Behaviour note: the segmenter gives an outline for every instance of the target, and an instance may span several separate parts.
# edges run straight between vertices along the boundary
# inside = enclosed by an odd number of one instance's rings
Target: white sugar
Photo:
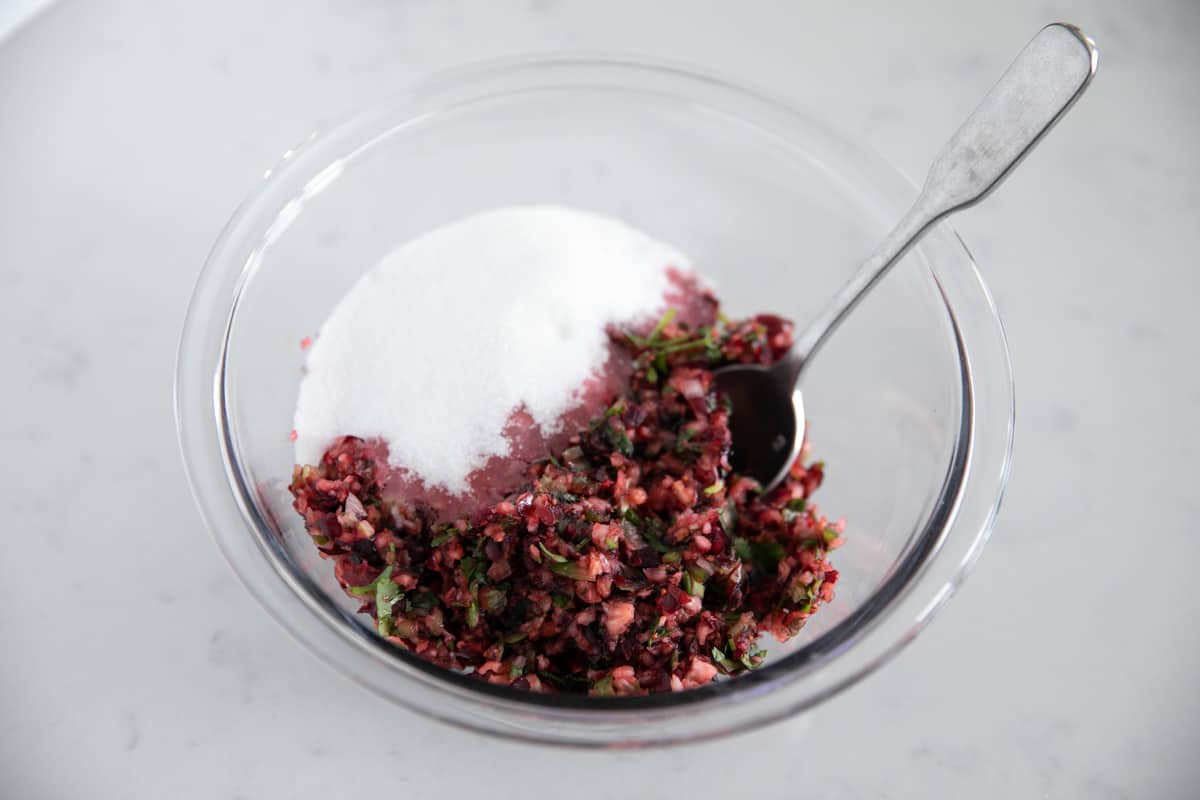
[[[661,314],[668,285],[667,267],[688,268],[683,254],[614,219],[559,207],[512,207],[481,213],[427,233],[397,249],[358,281],[336,307],[310,348],[295,415],[297,463],[316,463],[336,436],[381,437],[388,442],[391,463],[455,494],[467,490],[466,477],[492,456],[508,454],[509,446],[502,432],[511,413],[522,406],[545,433],[576,400],[579,387],[600,368],[607,354],[607,324],[646,320]]]

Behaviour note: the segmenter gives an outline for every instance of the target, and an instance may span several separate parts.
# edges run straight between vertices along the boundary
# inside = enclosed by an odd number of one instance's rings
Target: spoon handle
[[[1025,47],[971,115],[946,144],[933,163],[918,199],[887,237],[797,340],[788,357],[796,378],[806,362],[871,287],[893,266],[933,223],[955,211],[978,202],[994,189],[1082,94],[1095,72],[1098,55],[1093,42],[1074,26],[1057,22],[1042,29]]]

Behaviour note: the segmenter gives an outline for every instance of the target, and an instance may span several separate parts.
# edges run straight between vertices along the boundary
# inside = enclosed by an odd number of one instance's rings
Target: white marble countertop
[[[0,401],[0,508],[7,516],[0,567],[0,795],[5,798],[560,797],[968,797],[1190,798],[1200,785],[1200,595],[1188,587],[1200,557],[1197,481],[1200,341],[1194,307],[1200,296],[1200,106],[1198,102],[1200,7],[1192,0],[1133,4],[1090,0],[914,3],[658,2],[296,0],[95,2],[56,5],[0,46],[0,352],[6,378]],[[920,174],[935,149],[1038,26],[1059,17],[1084,25],[1102,48],[1101,71],[1089,95],[998,195],[956,223],[987,274],[1008,325],[1018,388],[1016,468],[998,528],[973,577],[937,622],[892,664],[821,708],[805,723],[784,723],[748,735],[664,753],[550,751],[476,737],[387,706],[302,652],[239,586],[199,522],[178,461],[171,408],[173,358],[186,300],[206,250],[235,204],[286,146],[429,70],[496,55],[563,49],[618,50],[695,62],[772,88],[862,137],[911,174]]]

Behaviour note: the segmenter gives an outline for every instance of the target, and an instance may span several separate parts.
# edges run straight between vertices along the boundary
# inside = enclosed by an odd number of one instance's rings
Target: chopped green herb
[[[711,496],[717,494],[725,488],[725,484],[723,479],[719,479],[711,485],[704,488],[703,493],[707,496]]]
[[[459,534],[459,532],[456,528],[448,527],[444,532],[435,537],[430,543],[432,547],[438,547],[444,544]]]
[[[648,340],[627,330],[622,330],[621,333],[632,343],[639,348],[645,348],[648,344]]]
[[[656,340],[661,333],[678,314],[678,309],[671,308],[666,311],[664,315],[659,321],[648,338],[652,341]]]
[[[363,586],[352,586],[347,588],[351,593],[357,596],[370,596],[375,594],[378,586],[383,582],[390,582],[392,571],[392,567],[388,566],[370,583]]]
[[[662,530],[655,525],[647,525],[644,527],[639,528],[639,532],[647,542],[651,548],[660,553],[670,553],[675,552],[674,549],[664,543],[660,537]]]
[[[585,687],[590,683],[586,677],[571,675],[562,676],[546,671],[540,671],[536,674],[543,680],[561,689],[576,691],[581,687]]]
[[[434,608],[438,607],[439,603],[437,596],[429,591],[423,591],[416,595],[411,602],[411,610],[421,615],[427,615],[432,612]]]
[[[627,457],[632,457],[634,453],[633,445],[624,428],[615,426],[610,423],[606,428],[605,432],[608,439],[612,445],[618,452]]]
[[[748,670],[756,669],[762,662],[767,653],[767,651],[759,647],[756,643],[752,643],[746,654],[739,659],[742,665]]]
[[[753,554],[748,540],[741,537],[736,537],[733,542],[735,552],[742,561],[750,561]]]
[[[568,562],[567,558],[551,551],[546,547],[544,543],[539,542],[539,547],[542,553],[552,562],[560,564]]]
[[[391,580],[391,566],[380,576],[375,593],[376,613],[380,634],[385,636],[389,635],[392,629],[392,616],[393,608],[404,596],[403,589]]]
[[[728,674],[738,671],[738,664],[732,660],[719,648],[713,646],[711,653],[713,659],[723,673]]]
[[[557,607],[561,609],[567,609],[571,604],[571,598],[565,595],[556,593],[552,595],[552,603]]]
[[[469,628],[473,628],[478,624],[479,616],[479,607],[477,601],[473,599],[468,606],[466,614],[466,623]]]
[[[670,630],[665,627],[658,626],[653,629],[647,640],[647,647],[651,647],[664,639],[670,639]]]
[[[689,569],[683,573],[680,583],[680,588],[692,596],[703,598],[705,590],[705,584],[702,579],[697,579],[691,569]]]
[[[729,500],[718,513],[718,518],[724,531],[728,534],[732,534],[736,528],[737,520],[737,512],[732,500]]]
[[[767,573],[774,572],[779,562],[785,556],[785,551],[780,543],[773,541],[751,541],[737,536],[734,541],[734,550],[743,561],[752,563],[758,568]]]
[[[480,583],[486,578],[487,566],[486,559],[476,556],[468,556],[459,563],[465,580],[468,585],[473,587],[476,583]]]
[[[556,562],[549,565],[550,571],[558,575],[569,578],[573,580],[590,581],[592,580],[589,576],[588,570],[576,561],[569,561],[565,563],[560,563]]]
[[[801,497],[799,498],[794,498],[787,503],[786,508],[789,510],[797,512],[804,512],[807,506],[807,502],[806,498]]]
[[[592,694],[603,696],[613,696],[615,693],[612,686],[613,680],[611,675],[607,675],[593,682],[592,687]]]
[[[666,344],[659,349],[660,356],[672,355],[691,350],[704,348],[708,345],[705,339],[694,339],[690,340],[682,341]]]

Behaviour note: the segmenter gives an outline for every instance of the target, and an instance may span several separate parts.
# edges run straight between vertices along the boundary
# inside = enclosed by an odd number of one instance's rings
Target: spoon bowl
[[[731,466],[736,473],[758,477],[766,488],[781,482],[799,454],[804,438],[804,413],[801,393],[788,371],[779,369],[787,363],[782,362],[771,367],[752,365],[731,365],[714,372],[716,390],[728,398],[731,406],[730,426],[735,436],[735,444],[730,453]]]

